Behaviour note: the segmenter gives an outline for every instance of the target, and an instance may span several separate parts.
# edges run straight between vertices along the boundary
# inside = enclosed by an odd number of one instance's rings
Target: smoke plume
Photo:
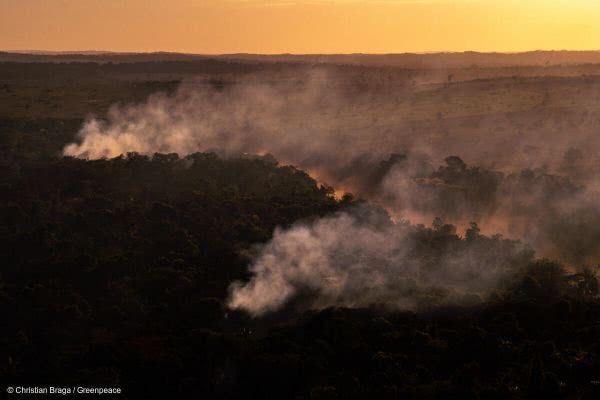
[[[499,287],[500,282],[532,259],[533,251],[520,243],[496,237],[490,238],[480,235],[475,225],[464,240],[456,235],[454,227],[438,221],[432,229],[408,224],[393,223],[381,212],[377,212],[365,206],[351,211],[320,219],[310,224],[300,223],[287,230],[276,230],[273,239],[263,247],[251,268],[254,277],[246,284],[238,282],[232,285],[229,306],[246,310],[255,315],[279,309],[291,298],[308,292],[305,302],[312,308],[335,306],[359,307],[375,304],[406,309],[415,309],[453,303],[473,303],[486,297]]]
[[[589,110],[547,109],[548,94],[529,109],[501,112],[482,108],[478,102],[498,88],[487,88],[485,81],[474,84],[431,85],[412,82],[384,82],[364,71],[356,76],[336,77],[328,69],[310,69],[270,80],[255,75],[236,82],[216,83],[202,80],[185,82],[173,93],[154,93],[145,103],[113,106],[104,118],[89,118],[79,132],[77,142],[65,146],[64,155],[86,158],[114,157],[127,152],[186,154],[211,151],[224,157],[269,153],[279,160],[307,170],[319,180],[383,206],[395,220],[424,224],[438,217],[457,226],[459,235],[436,251],[435,260],[428,259],[421,236],[433,235],[434,230],[403,223],[376,223],[357,216],[360,212],[342,214],[277,232],[251,263],[253,277],[249,283],[232,285],[230,305],[258,314],[279,308],[290,299],[307,291],[315,294],[311,307],[334,305],[358,306],[376,302],[416,309],[433,296],[440,302],[456,301],[469,294],[486,295],[496,287],[516,260],[524,261],[521,253],[497,238],[474,242],[458,238],[466,235],[472,221],[487,235],[498,233],[530,243],[536,252],[576,266],[600,262],[599,160],[600,139],[596,132],[599,120]],[[521,87],[513,82],[514,102],[522,101]],[[473,102],[448,109],[456,95],[456,102],[466,98]],[[433,249],[441,243],[429,238],[424,242]],[[460,114],[468,106],[473,110],[470,114]],[[465,93],[462,85],[475,91]],[[481,248],[481,242],[495,245]]]

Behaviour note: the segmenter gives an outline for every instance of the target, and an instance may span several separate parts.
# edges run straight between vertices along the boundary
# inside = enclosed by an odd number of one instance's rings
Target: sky
[[[600,50],[600,0],[284,0],[0,0],[0,50],[43,50],[62,51],[85,50],[131,51],[136,52],[165,51],[208,54],[243,53],[277,54],[282,53],[387,53],[453,51],[490,51],[513,52],[533,50]]]

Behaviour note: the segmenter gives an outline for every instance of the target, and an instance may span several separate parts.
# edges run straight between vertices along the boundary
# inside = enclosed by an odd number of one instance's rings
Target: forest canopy
[[[87,161],[68,157],[54,160],[24,160],[3,174],[2,239],[5,261],[0,280],[2,313],[10,323],[3,331],[5,360],[3,375],[13,382],[34,377],[39,382],[72,376],[72,384],[90,381],[123,386],[137,397],[159,398],[175,387],[183,393],[191,387],[212,397],[235,398],[249,391],[260,397],[281,396],[294,390],[309,398],[393,395],[426,396],[435,387],[436,393],[464,393],[466,382],[477,382],[476,393],[507,396],[518,387],[533,393],[553,395],[580,387],[583,381],[594,376],[598,346],[584,338],[596,331],[587,322],[600,318],[597,276],[590,270],[574,274],[550,260],[534,260],[533,252],[514,241],[481,235],[475,223],[461,238],[454,227],[437,218],[430,227],[393,224],[385,210],[348,196],[338,201],[329,187],[319,185],[305,173],[290,166],[279,166],[271,156],[222,159],[211,153],[198,153],[182,158],[174,154],[139,155],[134,153],[108,160]],[[428,305],[418,315],[366,297],[357,309],[329,308],[326,300],[313,312],[305,307],[318,289],[305,286],[285,309],[257,322],[242,311],[228,311],[226,303],[230,282],[250,280],[248,265],[256,251],[255,244],[269,242],[276,227],[312,226],[317,217],[352,214],[356,224],[385,232],[390,229],[403,231],[402,240],[414,243],[411,258],[428,258],[421,266],[434,275],[442,252],[460,254],[463,263],[483,250],[490,258],[479,260],[482,268],[492,268],[500,253],[507,262],[496,267],[508,268],[499,286],[484,299],[464,297],[431,305],[448,295],[441,289],[422,287],[403,278],[387,286],[393,299],[401,288]],[[528,347],[531,340],[546,343],[539,350]],[[280,377],[267,386],[261,376]],[[348,299],[367,292],[358,286]],[[451,361],[463,367],[451,369],[444,367]]]

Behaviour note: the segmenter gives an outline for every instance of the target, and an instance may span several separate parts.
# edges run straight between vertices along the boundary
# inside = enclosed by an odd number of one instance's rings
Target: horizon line
[[[212,53],[200,53],[164,50],[146,51],[126,51],[104,50],[49,50],[27,49],[0,49],[4,53],[29,54],[45,55],[43,54],[59,54],[72,55],[89,53],[89,55],[98,54],[166,54],[185,55],[214,57],[223,56],[248,55],[267,56],[335,56],[339,55],[346,56],[356,55],[375,56],[406,55],[425,55],[448,54],[484,54],[515,55],[546,52],[549,53],[600,53],[600,48],[598,49],[537,49],[518,51],[495,51],[473,50],[437,50],[418,52],[411,51],[399,52],[384,52],[380,53],[358,52],[351,52],[345,53],[341,52],[305,53],[292,53],[288,52],[278,53],[236,52]]]

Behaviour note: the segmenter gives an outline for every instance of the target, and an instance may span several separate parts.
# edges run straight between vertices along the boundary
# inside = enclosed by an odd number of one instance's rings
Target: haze
[[[97,50],[128,51],[168,51],[213,54],[242,52],[259,53],[373,53],[451,51],[497,51],[508,52],[541,49],[591,50],[600,48],[600,3],[592,0],[531,0],[527,1],[505,0],[392,0],[370,1],[346,0],[273,0],[108,0],[100,2],[89,0],[0,0],[0,49],[9,50],[30,49],[52,51]]]

